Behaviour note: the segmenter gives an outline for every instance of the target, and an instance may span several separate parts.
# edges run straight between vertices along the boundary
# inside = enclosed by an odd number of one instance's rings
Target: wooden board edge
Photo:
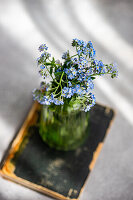
[[[34,102],[30,110],[27,115],[26,120],[25,118],[24,122],[21,127],[17,133],[17,135],[16,133],[14,138],[13,136],[13,140],[10,143],[5,153],[4,154],[0,164],[0,170],[2,170],[6,162],[7,163],[11,158],[12,154],[14,154],[17,150],[18,149],[21,142],[23,138],[25,131],[24,131],[27,127],[35,113],[36,108],[37,110],[38,104],[36,101],[35,104]]]
[[[44,187],[36,184],[32,183],[31,182],[16,176],[13,173],[12,175],[7,172],[4,170],[0,170],[0,174],[2,178],[3,177],[5,179],[15,183],[26,187],[33,190],[46,195],[50,197],[55,198],[59,200],[80,200],[78,199],[72,199],[68,197],[66,197],[58,193]]]
[[[116,111],[112,109],[114,114],[112,118],[106,131],[105,137],[104,138],[102,142],[100,142],[95,151],[94,153],[93,151],[93,158],[89,166],[88,166],[90,171],[92,171],[95,165],[99,155],[102,149],[104,141],[105,141],[105,139],[107,136],[112,125],[116,115]],[[90,173],[89,173],[85,181],[83,186],[80,191],[78,198],[79,199],[81,195],[81,194],[83,191],[87,181],[88,181],[88,180]],[[111,110],[111,108],[107,106],[102,106],[104,107]],[[103,104],[98,104],[101,105]]]

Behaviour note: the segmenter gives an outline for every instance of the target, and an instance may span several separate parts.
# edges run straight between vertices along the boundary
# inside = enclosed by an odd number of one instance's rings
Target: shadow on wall
[[[101,0],[100,2],[97,0],[95,0],[95,5],[97,9],[100,9],[102,16],[104,16],[108,22],[112,25],[123,38],[128,43],[133,45],[133,36],[132,38],[133,32],[133,26],[131,26],[133,19],[133,1],[129,0],[109,0]]]
[[[17,122],[22,123],[22,113],[27,113],[27,109],[30,107],[32,102],[30,97],[29,96],[30,93],[33,88],[37,84],[37,80],[33,72],[34,72],[33,67],[33,59],[31,55],[24,49],[23,49],[19,43],[18,43],[4,31],[1,28],[1,39],[2,37],[0,48],[0,53],[1,51],[0,58],[1,62],[0,71],[1,76],[0,81],[0,87],[1,85],[0,94],[0,106],[1,104],[0,113],[0,117],[5,119],[9,124],[14,125],[18,124],[19,123]]]

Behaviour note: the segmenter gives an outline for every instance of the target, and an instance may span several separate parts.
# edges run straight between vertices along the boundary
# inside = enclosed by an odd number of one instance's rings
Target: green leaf
[[[96,77],[91,77],[92,80],[96,79],[94,78]]]
[[[60,75],[63,73],[61,72],[55,72],[55,74],[54,72],[55,76]]]
[[[46,66],[51,65],[51,63],[45,63]]]

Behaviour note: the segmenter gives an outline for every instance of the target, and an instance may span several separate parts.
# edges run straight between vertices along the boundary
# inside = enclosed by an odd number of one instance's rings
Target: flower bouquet
[[[97,76],[102,76],[106,74],[110,74],[112,79],[113,78],[118,76],[118,72],[116,64],[105,64],[100,60],[96,60],[96,52],[91,41],[87,42],[77,39],[73,39],[72,46],[76,48],[76,52],[74,55],[70,55],[69,51],[63,53],[62,58],[65,62],[61,62],[53,57],[51,59],[51,54],[47,52],[48,48],[44,43],[38,48],[42,55],[37,59],[37,63],[39,68],[39,73],[43,80],[40,85],[40,89],[33,89],[33,98],[39,102],[42,106],[42,110],[40,118],[39,129],[40,134],[44,142],[45,142],[50,146],[59,150],[72,150],[76,148],[84,142],[86,137],[88,137],[89,133],[89,120],[90,116],[88,111],[95,105],[96,101],[95,97],[92,91],[94,88],[94,81]]]

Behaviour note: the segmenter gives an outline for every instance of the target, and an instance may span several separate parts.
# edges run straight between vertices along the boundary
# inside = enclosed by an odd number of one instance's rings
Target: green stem
[[[58,84],[59,84],[53,77],[50,73],[50,72],[45,64],[47,71],[48,71],[50,75],[53,80],[54,81]]]
[[[52,93],[55,94],[59,87],[60,85],[61,89],[61,93],[62,91],[62,85],[61,84],[64,73],[64,71],[61,76],[60,81],[58,84],[58,86],[57,86],[55,91]]]
[[[60,79],[60,83],[59,83],[60,85],[64,74],[64,72],[63,72]]]
[[[68,79],[66,74],[67,84],[67,88],[68,86]]]
[[[70,57],[71,58],[77,56],[79,54],[76,54]]]
[[[104,74],[102,75],[107,74],[111,74],[113,73],[106,72],[106,73],[94,74],[90,75],[93,76],[101,75]]]
[[[54,82],[54,79],[52,75],[51,75],[49,70],[48,69],[46,65],[46,68]]]
[[[55,94],[59,87],[59,83],[58,86],[57,86],[55,91],[52,93]]]
[[[61,84],[64,73],[64,71],[61,76],[60,81],[61,92],[62,94],[62,85]]]
[[[55,95],[56,96],[60,94],[61,92],[61,91]]]
[[[55,87],[50,89],[50,91],[51,91],[57,88],[57,86]]]

